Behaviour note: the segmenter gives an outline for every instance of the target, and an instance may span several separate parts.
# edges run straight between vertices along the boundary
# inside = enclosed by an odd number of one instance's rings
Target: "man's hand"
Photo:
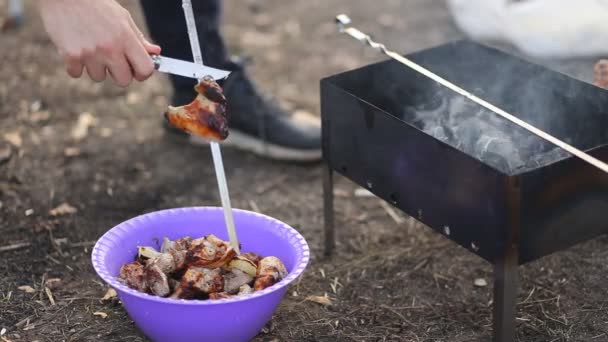
[[[142,81],[148,78],[154,71],[154,66],[149,54],[160,54],[161,48],[147,41],[132,19],[128,11],[113,0],[38,0],[40,13],[46,30],[65,62],[68,74],[75,78],[80,77],[85,69],[92,80],[100,82],[109,74],[117,85],[124,87],[128,86],[134,79]]]

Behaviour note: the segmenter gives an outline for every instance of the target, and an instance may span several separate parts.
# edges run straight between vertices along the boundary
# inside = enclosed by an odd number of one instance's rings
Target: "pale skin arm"
[[[149,42],[144,36],[134,22],[129,12],[114,0],[38,0],[38,7],[45,29],[64,60],[68,74],[75,78],[81,77],[85,69],[91,79],[98,82],[104,81],[108,74],[118,86],[127,87],[133,80],[144,81],[154,73],[154,66],[150,54],[160,54],[161,48]]]

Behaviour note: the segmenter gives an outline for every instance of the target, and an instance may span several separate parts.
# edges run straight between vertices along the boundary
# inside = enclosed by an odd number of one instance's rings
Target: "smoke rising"
[[[403,118],[426,133],[458,149],[507,174],[512,174],[543,166],[568,156],[569,153],[540,138],[524,129],[462,96],[456,94],[446,89],[438,89],[431,101],[422,101],[416,105],[403,107]],[[542,108],[544,113],[552,106],[538,102],[539,94],[535,94],[537,101],[517,101],[529,105],[528,111]]]

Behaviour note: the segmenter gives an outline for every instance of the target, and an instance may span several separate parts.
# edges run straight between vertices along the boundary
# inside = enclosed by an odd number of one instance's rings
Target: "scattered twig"
[[[0,252],[5,252],[12,251],[28,247],[31,245],[29,242],[20,242],[13,244],[4,246],[0,246]]]
[[[53,297],[52,291],[47,287],[45,287],[45,292],[52,306],[56,305],[55,301]]]
[[[531,297],[534,292],[535,292],[536,288],[534,285],[531,291],[524,301],[518,304],[522,304],[527,302]]]
[[[414,324],[403,316],[403,315],[389,306],[387,305],[381,305],[380,307],[385,309],[391,312],[396,315],[402,320],[408,324],[413,326]]]
[[[47,258],[53,262],[58,265],[63,265],[63,263],[50,255],[46,255],[46,259]]]
[[[29,325],[29,321],[32,316],[28,316],[15,324],[15,327],[19,328],[25,325]]]
[[[96,241],[83,241],[81,242],[73,243],[69,244],[69,247],[72,248],[83,247],[87,247],[95,245]]]
[[[251,200],[248,201],[251,208],[254,212],[262,213],[261,212],[261,211],[259,207],[258,206],[255,201]]]
[[[567,324],[548,315],[544,309],[543,305],[540,305],[541,311],[546,318],[555,322],[559,323],[563,325],[567,325]]]
[[[400,224],[404,223],[405,221],[402,217],[397,214],[394,209],[389,206],[385,201],[381,200],[380,203],[381,206],[387,213],[395,222],[395,223]]]
[[[285,174],[281,174],[283,175],[279,176],[272,181],[257,187],[256,192],[257,195],[263,194],[281,183],[287,179],[289,177]]]

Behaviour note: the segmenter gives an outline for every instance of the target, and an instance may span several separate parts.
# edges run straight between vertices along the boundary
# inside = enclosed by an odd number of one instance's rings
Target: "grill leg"
[[[328,163],[324,171],[323,184],[324,206],[324,220],[325,242],[325,256],[332,256],[335,245],[334,215],[333,175],[333,171]]]
[[[504,255],[498,259],[494,266],[494,291],[493,314],[493,342],[515,342],[515,322],[516,312],[518,269],[518,254],[516,246],[509,247]]]

